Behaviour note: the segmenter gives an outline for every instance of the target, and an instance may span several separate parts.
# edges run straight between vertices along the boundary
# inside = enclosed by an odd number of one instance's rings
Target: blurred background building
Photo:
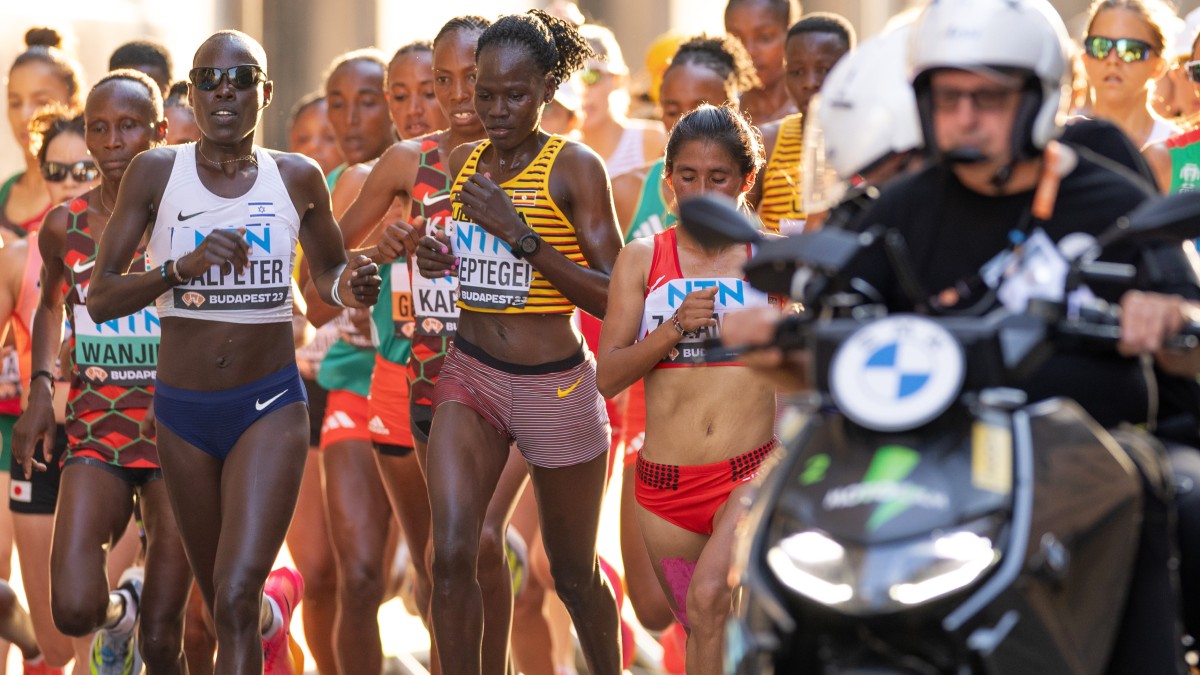
[[[108,57],[117,45],[137,37],[165,43],[174,56],[174,79],[185,78],[194,50],[205,37],[221,28],[237,28],[261,40],[269,56],[269,75],[275,83],[275,101],[266,111],[261,142],[274,147],[284,147],[286,117],[293,103],[304,94],[320,87],[325,69],[333,57],[348,50],[375,45],[387,53],[414,39],[430,39],[446,20],[459,14],[478,14],[489,17],[544,6],[546,0],[189,0],[3,0],[0,4],[0,61],[5,69],[23,48],[23,32],[35,25],[51,25],[67,36],[66,48],[80,58],[89,84],[105,73]],[[686,34],[721,31],[725,0],[578,0],[579,9],[588,20],[610,26],[618,37],[637,82],[645,50],[655,37],[669,30]],[[889,18],[920,0],[802,0],[804,11],[833,11],[849,18],[862,39],[880,30]],[[1075,36],[1079,36],[1089,0],[1053,0]],[[22,168],[20,155],[9,132],[0,134],[0,177]],[[1180,15],[1200,5],[1200,0],[1180,0]]]

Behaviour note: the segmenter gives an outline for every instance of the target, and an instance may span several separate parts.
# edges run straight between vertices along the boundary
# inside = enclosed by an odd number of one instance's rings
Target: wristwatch
[[[513,256],[519,259],[528,257],[536,254],[540,247],[542,241],[536,232],[529,232],[518,239],[516,243],[512,248]]]

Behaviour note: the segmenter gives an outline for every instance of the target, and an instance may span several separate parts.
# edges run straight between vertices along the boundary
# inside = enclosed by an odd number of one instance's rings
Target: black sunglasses
[[[100,172],[92,160],[83,160],[72,164],[50,161],[45,162],[41,168],[42,177],[47,181],[55,183],[64,182],[69,175],[76,182],[83,183],[92,181],[99,177]]]
[[[1122,38],[1116,39],[1100,36],[1089,36],[1084,39],[1083,44],[1086,53],[1091,57],[1098,60],[1104,60],[1114,48],[1119,58],[1126,63],[1146,60],[1156,51],[1151,44],[1141,40],[1130,38]]]
[[[226,78],[229,83],[236,89],[243,90],[249,89],[266,80],[266,74],[260,66],[254,65],[240,65],[224,69],[209,67],[201,67],[193,68],[189,73],[189,81],[198,89],[204,91],[211,91],[216,89],[220,86],[222,78]]]

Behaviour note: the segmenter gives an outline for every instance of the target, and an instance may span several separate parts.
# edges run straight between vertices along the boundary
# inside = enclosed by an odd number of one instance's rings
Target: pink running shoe
[[[264,675],[297,675],[289,646],[290,640],[290,625],[294,611],[302,599],[304,587],[304,579],[298,571],[288,566],[272,570],[265,583],[264,594],[277,604],[282,614],[282,624],[271,637],[263,639],[264,665]]]

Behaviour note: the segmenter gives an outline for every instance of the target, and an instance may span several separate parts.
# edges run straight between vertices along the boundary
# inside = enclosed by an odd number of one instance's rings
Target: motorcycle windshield
[[[834,414],[813,422],[803,445],[813,454],[796,465],[791,487],[782,494],[780,512],[839,541],[870,544],[900,540],[935,530],[950,528],[1008,507],[1011,489],[1011,433],[1005,424],[993,424],[958,413],[911,432],[886,434],[867,431]]]
[[[820,103],[820,94],[815,94],[810,103],[809,110],[805,115],[805,123],[801,164],[801,182],[802,202],[809,213],[817,213],[829,210],[838,204],[846,192],[848,186],[847,182],[841,179],[826,158],[824,135],[816,112]]]

